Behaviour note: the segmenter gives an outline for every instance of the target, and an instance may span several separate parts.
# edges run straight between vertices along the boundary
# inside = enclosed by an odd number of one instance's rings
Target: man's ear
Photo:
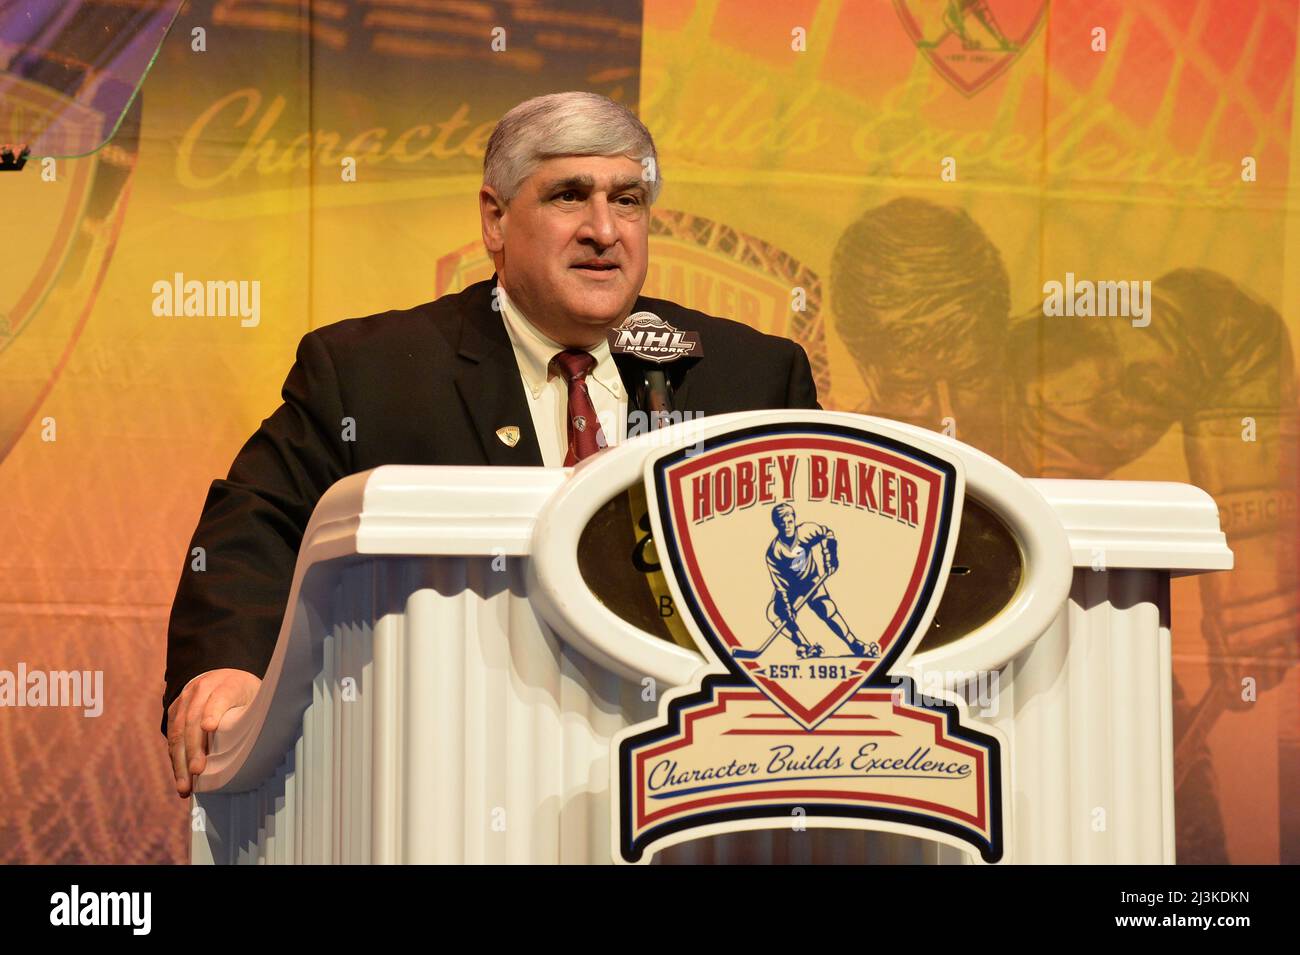
[[[488,252],[494,255],[502,251],[504,244],[506,205],[492,187],[485,184],[480,190],[479,199],[483,242]]]

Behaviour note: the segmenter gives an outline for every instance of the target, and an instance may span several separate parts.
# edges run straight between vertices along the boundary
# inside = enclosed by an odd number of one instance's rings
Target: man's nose
[[[618,241],[618,233],[611,207],[607,199],[601,196],[595,196],[587,205],[587,211],[578,238],[591,240],[602,248],[610,247]]]

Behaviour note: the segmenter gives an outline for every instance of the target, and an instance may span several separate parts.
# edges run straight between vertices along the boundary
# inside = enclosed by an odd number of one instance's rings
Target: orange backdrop
[[[536,93],[591,88],[633,105],[657,138],[666,185],[655,211],[648,293],[795,337],[810,351],[825,406],[889,415],[955,433],[1028,474],[1192,481],[1216,495],[1238,569],[1174,583],[1179,861],[1300,862],[1297,642],[1294,338],[1299,301],[1300,220],[1295,212],[1300,151],[1292,128],[1298,0],[1052,0],[772,0],[622,0],[610,3],[194,0],[184,7],[137,99],[109,145],[85,158],[58,160],[50,183],[36,166],[0,178],[8,251],[0,283],[0,668],[103,670],[106,700],[99,718],[61,709],[0,709],[0,861],[183,862],[188,848],[187,806],[172,793],[159,721],[167,612],[206,486],[272,408],[301,334],[323,323],[429,300],[491,272],[480,245],[475,195],[487,133],[509,106]],[[1066,278],[1151,281],[1152,323],[1044,316],[1043,284]],[[184,278],[260,282],[260,319],[155,316],[154,284]],[[1233,688],[1231,707],[1195,716],[1213,681]],[[793,287],[808,290],[807,310],[791,310]],[[342,157],[357,158],[355,182],[342,176]],[[1259,688],[1252,702],[1235,692],[1245,678]],[[505,27],[506,50],[491,49],[495,26]]]

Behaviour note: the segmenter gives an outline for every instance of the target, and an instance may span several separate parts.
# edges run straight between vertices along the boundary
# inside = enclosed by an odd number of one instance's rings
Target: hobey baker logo
[[[1012,65],[1037,32],[1046,15],[1046,0],[894,0],[896,10],[905,30],[919,49],[946,80],[969,97],[985,88]]]
[[[739,663],[746,675],[795,721],[810,730],[829,717],[914,630],[938,584],[938,574],[954,506],[951,466],[938,466],[848,439],[773,436],[759,440],[738,442],[718,454],[689,456],[665,469],[660,502],[683,590],[687,604],[698,614],[715,651]],[[883,593],[891,594],[892,604],[881,602]]]
[[[964,483],[959,460],[945,452],[826,421],[749,427],[707,439],[703,447],[665,451],[647,466],[646,482],[657,547],[676,600],[711,667],[699,685],[665,695],[659,719],[628,729],[615,741],[618,857],[643,862],[654,849],[691,837],[758,825],[786,825],[797,808],[814,824],[906,831],[931,830],[994,861],[1002,856],[1001,746],[993,732],[972,725],[955,699],[917,704],[906,679],[890,673],[908,657],[938,606],[959,520]]]

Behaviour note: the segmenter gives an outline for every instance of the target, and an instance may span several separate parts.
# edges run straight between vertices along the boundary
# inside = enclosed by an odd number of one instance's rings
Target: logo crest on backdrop
[[[906,32],[939,73],[963,94],[971,96],[983,89],[1009,69],[1032,39],[1044,20],[1047,12],[1046,0],[894,0],[896,10]]]
[[[910,678],[890,674],[907,660],[934,615],[948,572],[965,489],[961,461],[936,444],[923,446],[855,427],[789,422],[740,428],[648,459],[645,477],[654,537],[675,599],[708,666],[700,683],[664,695],[658,718],[624,730],[614,741],[615,853],[620,862],[645,862],[657,847],[730,830],[788,827],[796,817],[815,825],[911,832],[929,830],[993,863],[1003,856],[1002,746],[994,730],[968,720],[962,700],[927,696],[919,703]]]
[[[36,414],[43,395],[60,373],[98,300],[99,286],[112,259],[134,172],[137,144],[133,136],[124,133],[94,153],[106,120],[102,112],[15,73],[6,75],[4,94],[0,99],[0,140],[15,133],[28,137],[38,153],[46,140],[68,154],[90,153],[59,162],[59,186],[21,188],[42,175],[42,156],[33,154],[5,197],[6,221],[23,224],[23,242],[9,243],[5,263],[6,280],[0,288],[0,379],[6,382],[5,402],[0,407],[0,461],[4,458]]]

